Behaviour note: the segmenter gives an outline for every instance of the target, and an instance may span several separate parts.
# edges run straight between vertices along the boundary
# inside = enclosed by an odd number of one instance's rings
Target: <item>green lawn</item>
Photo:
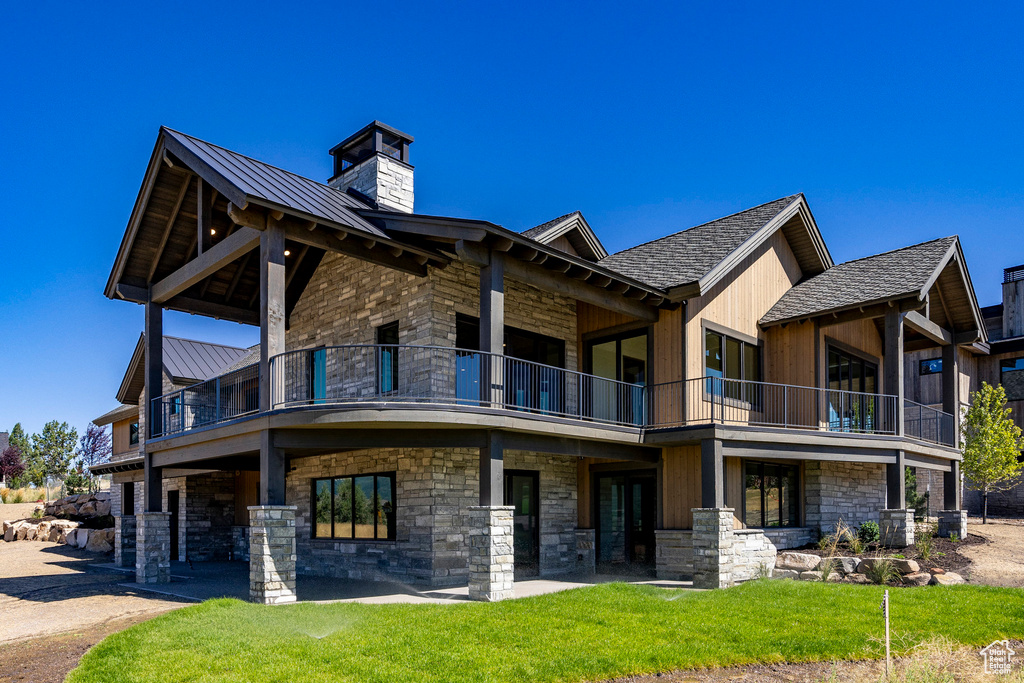
[[[495,604],[421,605],[308,604],[266,608],[233,600],[217,600],[172,612],[107,638],[89,652],[67,680],[71,683],[198,681],[278,682],[317,681],[472,681],[576,681],[683,668],[759,662],[878,657],[882,633],[881,588],[791,581],[757,581],[733,589],[704,592],[674,591],[621,584],[610,584]],[[940,634],[963,644],[984,645],[998,638],[1024,636],[1024,590],[961,586],[892,590],[892,633],[905,648]]]

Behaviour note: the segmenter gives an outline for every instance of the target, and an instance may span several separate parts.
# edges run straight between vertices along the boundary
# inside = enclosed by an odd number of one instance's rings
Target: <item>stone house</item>
[[[803,546],[840,522],[880,521],[894,543],[913,540],[903,482],[907,465],[935,473],[944,529],[963,533],[954,414],[976,355],[987,353],[985,330],[958,238],[949,237],[835,265],[803,194],[792,195],[610,255],[581,213],[575,211],[519,234],[487,221],[415,214],[411,137],[376,120],[332,149],[334,175],[326,185],[162,127],[106,289],[106,296],[146,306],[145,439],[140,456],[114,473],[114,483],[143,497],[135,508],[119,510],[120,543],[137,549],[138,581],[169,580],[167,488],[183,472],[203,472],[201,484],[187,491],[187,533],[203,538],[211,556],[249,559],[252,599],[267,602],[293,601],[296,574],[395,579],[427,586],[468,584],[472,598],[508,598],[516,578],[595,571],[691,578],[699,586],[728,586],[772,565],[777,549]],[[162,373],[162,310],[173,309],[260,326],[260,344],[216,376],[187,387],[166,387]],[[939,408],[916,403],[906,394],[905,356],[931,348],[944,360]]]

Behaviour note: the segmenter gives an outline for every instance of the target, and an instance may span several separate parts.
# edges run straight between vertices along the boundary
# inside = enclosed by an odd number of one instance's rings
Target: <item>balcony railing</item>
[[[704,377],[683,381],[649,386],[651,422],[646,426],[653,428],[679,427],[712,423],[771,427],[806,430],[891,435],[895,435],[897,422],[896,397],[884,395],[712,377]]]
[[[171,435],[257,413],[259,409],[259,364],[253,364],[154,399],[154,411],[161,416],[160,424],[162,428],[154,431],[153,437]]]
[[[276,409],[300,406],[363,403],[409,403],[426,405],[487,407],[541,415],[575,418],[615,425],[644,426],[645,420],[645,387],[500,355],[448,347],[391,345],[349,345],[288,352],[271,359],[272,408]]]
[[[348,345],[290,351],[270,359],[271,409],[362,404],[406,404],[486,408],[573,419],[604,424],[655,429],[712,424],[725,424],[864,434],[895,435],[900,418],[907,436],[945,445],[955,445],[955,421],[952,415],[906,400],[901,417],[895,396],[800,386],[706,377],[645,387],[500,355],[449,347],[394,345]],[[258,365],[252,365],[154,399],[162,427],[153,437],[171,435],[257,413],[260,409]]]
[[[938,444],[956,446],[956,434],[957,426],[953,415],[934,408],[905,399],[904,406],[904,429],[905,435]]]

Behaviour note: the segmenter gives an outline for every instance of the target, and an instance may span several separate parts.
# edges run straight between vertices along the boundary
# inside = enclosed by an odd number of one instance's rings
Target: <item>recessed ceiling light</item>
[[[213,235],[217,234],[216,233],[216,230],[211,228],[210,230],[210,234]]]
[[[285,250],[284,252],[284,256],[290,256],[291,254],[290,250]]]

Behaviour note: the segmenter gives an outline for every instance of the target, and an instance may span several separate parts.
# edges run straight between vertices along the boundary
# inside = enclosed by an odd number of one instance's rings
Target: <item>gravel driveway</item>
[[[92,553],[53,543],[24,541],[9,543],[0,542],[0,645],[27,638],[88,629],[114,620],[145,615],[153,615],[191,603],[123,587],[117,584],[132,580],[126,574],[95,569],[89,564],[109,561],[109,555]]]
[[[1024,520],[1010,519],[989,519],[988,524],[982,524],[980,518],[969,518],[968,523],[969,533],[985,537],[990,543],[981,545],[963,546],[959,552],[973,561],[970,573],[970,582],[975,583],[1007,587],[1024,587]]]

